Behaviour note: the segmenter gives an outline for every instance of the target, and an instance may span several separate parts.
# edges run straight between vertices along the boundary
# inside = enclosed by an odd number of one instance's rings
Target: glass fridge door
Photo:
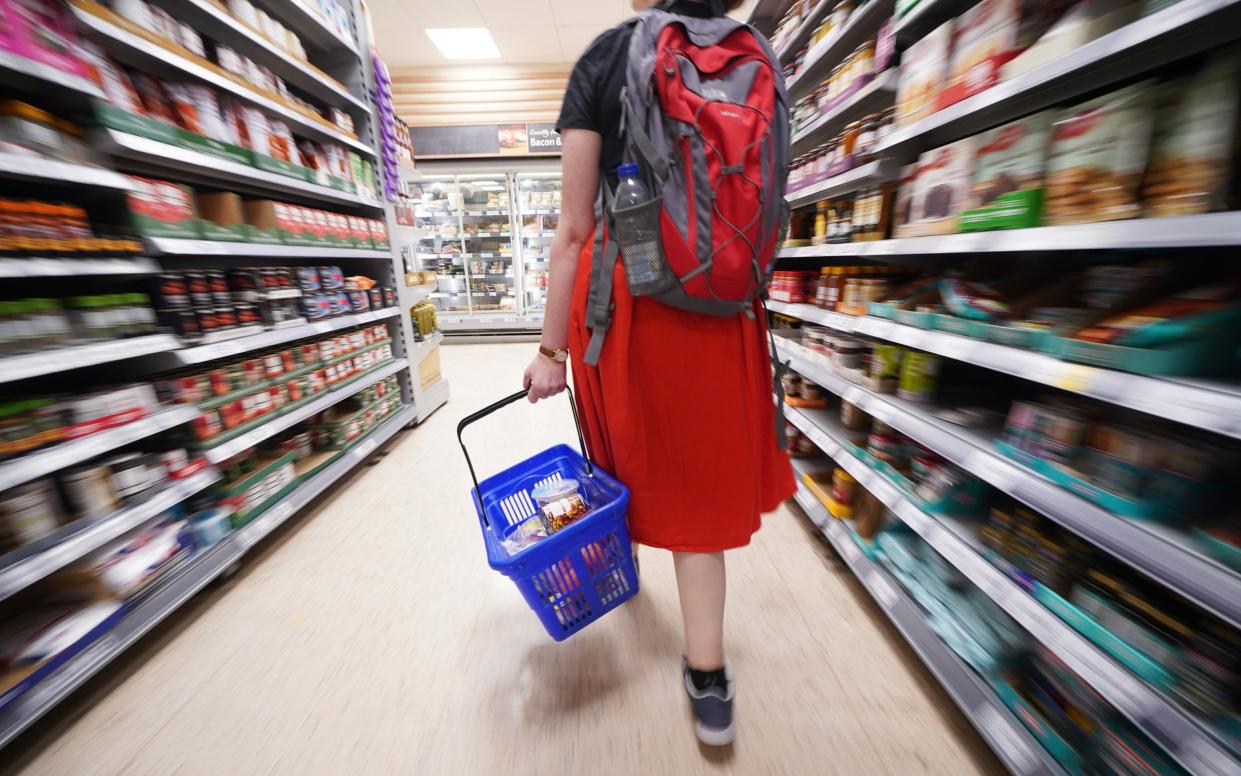
[[[517,311],[514,270],[514,254],[511,224],[509,177],[506,173],[461,175],[457,178],[462,200],[461,219],[461,239],[464,247],[462,255],[468,280],[472,313],[513,313]]]
[[[411,185],[411,196],[414,201],[415,226],[417,233],[414,254],[417,269],[421,271],[435,271],[438,276],[438,287],[429,297],[440,312],[468,313],[470,308],[467,283],[461,220],[462,197],[454,175],[428,176]]]
[[[522,292],[525,314],[533,316],[541,316],[545,306],[548,283],[549,253],[553,236],[559,220],[561,197],[561,175],[557,173],[519,173],[517,177],[522,271]]]

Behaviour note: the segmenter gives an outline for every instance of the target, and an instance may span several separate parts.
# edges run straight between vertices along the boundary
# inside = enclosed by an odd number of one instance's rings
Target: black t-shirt
[[[589,129],[603,136],[599,169],[607,175],[612,186],[617,185],[616,168],[622,163],[624,148],[619,133],[621,110],[619,101],[622,88],[625,84],[628,52],[633,31],[633,23],[624,23],[599,35],[585,51],[574,66],[557,123],[557,130],[572,129]],[[714,14],[707,3],[679,0],[671,5],[670,12],[686,16],[708,18]]]

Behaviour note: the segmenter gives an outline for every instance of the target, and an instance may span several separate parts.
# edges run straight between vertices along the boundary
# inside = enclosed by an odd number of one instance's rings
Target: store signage
[[[527,156],[559,154],[562,150],[561,139],[553,123],[427,127],[411,127],[411,138],[418,151],[419,159],[450,157]]]
[[[561,137],[555,128],[554,124],[527,124],[527,130],[529,151],[533,153],[546,153],[551,152],[558,153],[562,151]]]

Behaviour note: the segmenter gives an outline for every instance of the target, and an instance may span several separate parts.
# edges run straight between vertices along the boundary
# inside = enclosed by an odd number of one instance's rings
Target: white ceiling
[[[433,46],[423,31],[429,27],[486,27],[491,30],[505,64],[572,63],[598,34],[632,15],[630,0],[368,0],[378,50],[389,67],[422,66],[442,66],[470,60],[447,61]],[[754,0],[748,0],[735,15],[745,18]]]

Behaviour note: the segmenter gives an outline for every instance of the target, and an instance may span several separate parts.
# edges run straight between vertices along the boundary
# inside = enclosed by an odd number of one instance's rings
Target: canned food
[[[220,330],[233,329],[238,327],[238,320],[234,308],[230,305],[215,308],[216,321]]]
[[[214,305],[214,296],[211,290],[210,282],[205,272],[197,271],[190,271],[184,275],[190,298],[190,304],[196,307]]]
[[[209,334],[220,329],[219,321],[216,309],[207,307],[195,310],[198,328],[202,334]]]
[[[106,465],[98,464],[91,464],[64,471],[60,477],[66,499],[66,506],[70,514],[76,519],[86,517],[101,517],[119,509],[119,500],[109,480],[110,471]]]
[[[258,309],[254,304],[244,303],[234,306],[238,324],[241,326],[262,325],[263,321]]]
[[[221,305],[228,305],[233,301],[228,281],[224,272],[217,270],[213,270],[205,273],[214,303]]]
[[[157,305],[162,309],[169,309],[187,307],[190,303],[190,297],[185,277],[179,273],[166,273],[158,276],[156,287],[156,295]]]
[[[11,547],[20,547],[48,536],[58,528],[58,513],[50,480],[40,480],[18,488],[11,489],[0,496],[0,546]]]

